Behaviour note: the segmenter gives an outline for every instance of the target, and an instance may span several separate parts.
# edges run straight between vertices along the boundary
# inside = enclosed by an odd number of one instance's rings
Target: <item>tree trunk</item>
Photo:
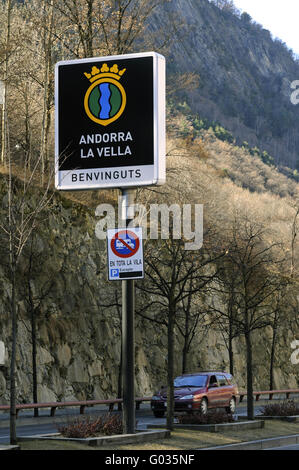
[[[93,0],[89,0],[88,4],[87,19],[87,53],[88,57],[93,57]]]
[[[299,207],[298,209],[297,207],[296,212],[293,222],[292,229],[291,249],[291,276],[292,278],[294,274],[295,264],[295,243],[297,235],[297,226],[296,221],[299,214]]]
[[[118,389],[117,398],[122,398],[122,362],[123,364],[122,355],[122,346],[121,344],[120,361],[118,369]],[[121,411],[122,409],[122,403],[118,403],[118,410]]]
[[[11,304],[12,326],[12,341],[11,350],[10,373],[10,444],[14,446],[17,442],[16,431],[16,388],[15,379],[16,357],[16,349],[17,327],[16,300],[16,275],[14,266],[11,271],[11,281],[12,285],[11,298]]]
[[[254,420],[254,413],[253,392],[253,388],[252,365],[252,351],[251,338],[250,331],[245,332],[246,347],[247,365],[247,418],[250,420]]]
[[[234,282],[231,287],[231,294],[229,300],[229,322],[228,343],[229,363],[230,370],[230,374],[233,375],[234,373],[234,365],[233,360],[234,362],[233,353],[233,334],[234,326],[233,328],[234,312],[235,293]]]
[[[182,354],[182,372],[183,374],[186,373],[187,367],[187,356],[188,352],[189,328],[189,311],[185,312],[185,325],[184,340],[184,344]]]
[[[274,379],[273,375],[274,363],[275,350],[276,344],[277,331],[276,320],[275,318],[273,328],[273,332],[271,348],[270,362],[269,381],[269,390],[273,390],[274,388]]]
[[[33,403],[38,403],[37,388],[37,354],[36,333],[36,325],[35,312],[33,306],[31,306],[31,330],[32,352],[32,362],[33,384]],[[38,412],[38,408],[34,408],[34,415],[36,418],[39,414]],[[28,295],[31,295],[31,291],[30,289],[30,294]]]
[[[48,12],[48,21],[44,31],[43,45],[44,49],[44,72],[43,81],[44,85],[43,108],[42,126],[41,135],[40,153],[42,166],[41,170],[42,174],[42,181],[44,181],[44,174],[48,167],[48,145],[50,125],[51,116],[50,112],[51,104],[51,72],[52,64],[51,45],[54,14],[53,0],[50,3],[50,9]],[[46,4],[43,5],[46,12]]]
[[[10,38],[11,20],[12,0],[7,0],[7,12],[6,17],[7,21],[6,28],[5,51],[4,64],[3,83],[2,112],[2,129],[1,134],[2,132],[1,138],[2,142],[1,143],[1,163],[3,164],[5,163],[7,148],[7,88],[8,68],[9,52]]]
[[[187,369],[187,339],[185,335],[184,340],[184,344],[182,354],[182,374],[185,374]]]
[[[171,304],[169,309],[168,328],[168,368],[167,383],[168,381],[167,388],[167,430],[173,430],[174,410],[174,321],[175,313],[174,309]]]
[[[231,327],[230,326],[229,337],[228,351],[229,355],[229,364],[230,374],[233,375],[234,375],[234,364],[233,347],[232,342],[233,340],[231,331]]]

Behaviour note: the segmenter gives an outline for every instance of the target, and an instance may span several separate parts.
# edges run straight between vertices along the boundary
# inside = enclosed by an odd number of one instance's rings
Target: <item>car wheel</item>
[[[207,414],[208,408],[208,402],[206,398],[203,398],[200,404],[200,414],[205,415]]]
[[[163,411],[153,411],[154,416],[157,418],[162,418],[164,416],[165,412]]]
[[[234,414],[236,409],[236,402],[235,398],[232,397],[229,402],[229,406],[226,409],[227,413],[229,413]]]

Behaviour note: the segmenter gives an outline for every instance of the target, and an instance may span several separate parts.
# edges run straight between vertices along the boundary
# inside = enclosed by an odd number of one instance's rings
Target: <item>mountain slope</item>
[[[232,13],[221,10],[207,0],[174,0],[161,4],[152,21],[152,29],[168,28],[175,16],[178,26],[176,37],[171,46],[168,56],[168,74],[170,82],[172,74],[193,72],[199,75],[199,87],[191,92],[185,92],[180,95],[186,99],[193,112],[211,120],[216,120],[233,133],[239,144],[246,140],[252,148],[256,146],[269,152],[274,158],[277,165],[284,165],[293,168],[299,165],[298,153],[299,147],[299,132],[297,124],[299,117],[299,106],[294,106],[290,100],[291,91],[290,84],[299,77],[299,65],[294,59],[292,53],[278,40],[273,40],[270,33],[259,25],[250,21],[246,16],[240,18]]]

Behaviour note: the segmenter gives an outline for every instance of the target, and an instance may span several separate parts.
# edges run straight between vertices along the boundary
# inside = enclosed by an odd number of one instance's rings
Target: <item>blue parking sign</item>
[[[110,276],[113,278],[118,278],[119,276],[119,269],[114,268],[110,270]]]

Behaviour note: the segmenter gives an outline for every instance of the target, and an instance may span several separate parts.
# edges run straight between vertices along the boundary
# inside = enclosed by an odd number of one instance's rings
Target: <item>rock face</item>
[[[37,325],[37,376],[39,401],[57,401],[117,397],[121,353],[120,284],[107,282],[106,244],[95,236],[96,217],[93,209],[70,203],[69,199],[56,195],[47,215],[46,222],[41,224],[34,240],[35,271],[31,273],[29,284],[33,298]],[[299,146],[298,119],[299,109],[289,103],[289,86],[292,80],[299,79],[299,68],[285,47],[271,39],[270,33],[253,24],[220,10],[206,0],[174,0],[164,3],[154,17],[151,28],[158,31],[168,26],[171,14],[184,24],[177,29],[177,37],[171,47],[168,62],[169,73],[195,73],[199,75],[199,88],[180,97],[188,99],[193,111],[210,120],[218,120],[237,136],[240,141],[247,140],[251,146],[256,145],[263,147],[276,157],[276,161],[294,166]],[[136,315],[136,396],[151,395],[167,378],[167,333],[165,328]],[[22,259],[18,275],[18,320],[17,355],[17,402],[32,402],[32,347],[28,295],[28,250]],[[11,353],[11,329],[9,313],[10,286],[5,270],[5,254],[0,263],[0,403],[9,402],[9,364]],[[195,338],[188,356],[188,370],[228,368],[228,356],[224,340],[219,332],[210,328],[206,335],[198,334]],[[296,337],[296,331],[288,330],[280,333],[274,371],[275,387],[298,387],[298,366],[291,363],[291,343]],[[271,330],[254,333],[254,388],[268,388],[268,371]],[[241,389],[245,387],[246,367],[243,338],[238,338],[234,343],[235,375]],[[182,339],[176,331],[175,354],[175,375],[182,372]],[[186,174],[180,172],[176,183],[188,188]],[[5,198],[1,193],[2,205],[6,205]]]
[[[53,202],[48,221],[38,232],[39,266],[30,283],[37,300],[50,279],[53,285],[41,303],[37,315],[37,361],[38,401],[55,401],[110,398],[117,397],[121,343],[119,310],[116,306],[104,307],[121,298],[118,283],[108,283],[106,279],[106,249],[105,242],[97,239],[94,234],[97,219],[91,211],[57,196]],[[167,378],[167,334],[166,330],[136,315],[136,396],[151,395]],[[26,295],[22,289],[26,273],[26,258],[21,265],[22,275],[19,281],[17,360],[17,402],[32,402],[32,354],[30,322],[26,308]],[[188,357],[188,370],[228,368],[228,355],[220,333],[211,329],[206,336],[198,335],[195,339]],[[276,361],[275,380],[276,387],[297,387],[296,368],[290,362],[290,343],[294,339],[292,331],[281,337]],[[9,316],[3,314],[0,319],[0,403],[7,403],[9,399],[10,325]],[[257,333],[255,341],[254,374],[254,388],[268,388],[268,363],[270,331],[264,331],[262,335]],[[245,386],[246,371],[243,339],[238,339],[234,345],[235,374],[241,389]],[[175,372],[178,376],[181,372],[182,345],[181,338],[177,335],[175,347]],[[2,298],[1,312],[8,311],[8,289]],[[0,280],[0,286],[10,286],[2,272]]]
[[[299,66],[292,54],[279,40],[273,40],[271,33],[244,16],[240,18],[232,13],[221,10],[207,0],[173,0],[169,2],[162,2],[151,23],[151,28],[157,33],[169,30],[175,21],[176,27],[172,33],[173,41],[167,54],[167,60],[170,86],[172,81],[172,73],[196,73],[199,77],[199,86],[191,92],[183,91],[180,96],[187,101],[193,113],[198,113],[201,118],[218,121],[234,135],[239,143],[247,141],[252,147],[256,146],[269,152],[275,159],[276,163],[294,168],[298,164],[299,135],[298,128],[299,106],[294,106],[290,100],[292,91],[290,85],[295,80],[299,80]]]

